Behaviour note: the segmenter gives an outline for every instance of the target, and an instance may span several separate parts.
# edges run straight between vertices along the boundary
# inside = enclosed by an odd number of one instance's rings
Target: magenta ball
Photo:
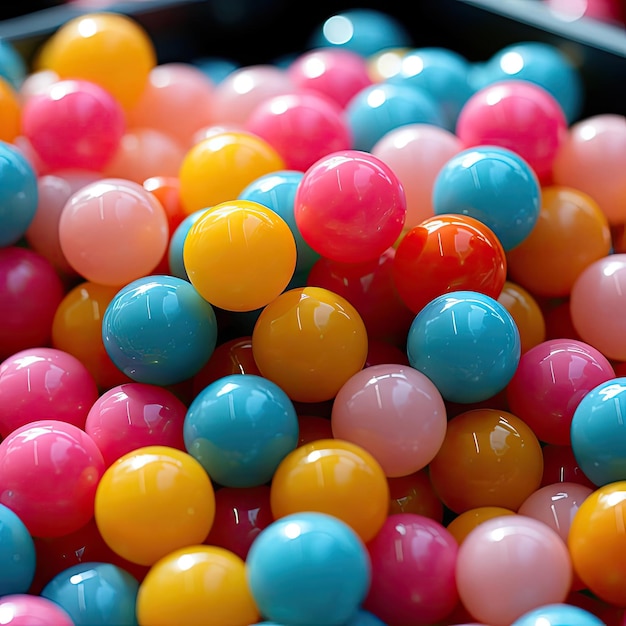
[[[33,537],[58,537],[72,533],[86,524],[93,517],[96,489],[105,469],[103,457],[92,438],[79,427],[56,420],[38,420],[17,429],[0,443],[0,502],[18,515]]]
[[[402,231],[406,217],[406,196],[401,182],[391,168],[378,158],[369,153],[356,150],[346,150],[329,154],[312,165],[304,174],[296,192],[294,203],[294,212],[296,224],[304,240],[320,255],[337,262],[356,263],[377,259],[396,242]]]
[[[332,406],[331,423],[334,437],[352,442],[367,450],[379,463],[388,477],[406,476],[422,469],[434,458],[443,442],[447,427],[447,417],[445,404],[440,392],[431,380],[421,372],[409,366],[394,364],[381,364],[372,366],[358,372],[345,382],[337,394]]]
[[[521,357],[517,369],[506,390],[507,399],[511,412],[528,424],[540,441],[557,445],[571,445],[570,431],[573,415],[582,398],[596,386],[615,377],[615,372],[609,360],[597,349],[583,341],[571,339],[555,339],[544,341],[525,352]]]
[[[170,447],[185,451],[183,428],[187,407],[172,391],[160,386],[141,383],[126,383],[112,388],[105,392],[95,401],[86,418],[85,430],[92,438],[102,453],[107,467],[120,457],[141,447],[157,445]]]
[[[424,516],[411,513],[399,513],[389,515],[379,532],[367,545],[372,565],[372,580],[369,592],[363,606],[384,622],[396,626],[424,626],[437,623],[450,615],[457,605],[459,599],[455,579],[458,545],[452,534],[440,523]]]
[[[37,420],[50,419],[66,422],[80,428],[84,427],[88,412],[98,397],[99,392],[95,379],[85,365],[73,355],[58,349],[42,347],[23,350],[4,360],[0,365],[0,437],[5,438],[14,430]]]
[[[543,522],[523,515],[516,514],[502,516],[486,520],[471,530],[460,546],[457,559],[456,580],[461,602],[476,621],[495,626],[508,626],[525,613],[533,609],[549,604],[565,602],[571,587],[573,575],[572,565],[567,546],[555,530]]]
[[[0,623],[4,626],[74,626],[74,622],[68,613],[58,604],[41,596],[26,594],[14,594],[0,597]]]

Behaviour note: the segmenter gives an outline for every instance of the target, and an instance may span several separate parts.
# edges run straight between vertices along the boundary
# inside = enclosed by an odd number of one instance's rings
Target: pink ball
[[[424,468],[434,458],[442,444],[446,433],[447,419],[445,403],[439,391],[429,378],[419,371],[407,366],[395,364],[382,364],[369,367],[353,375],[338,392],[333,403],[331,421],[334,437],[352,442],[366,449],[380,464],[388,477],[406,476]]]
[[[92,438],[102,453],[107,467],[123,455],[139,448],[153,445],[166,446],[185,451],[183,428],[187,407],[174,393],[163,387],[140,383],[127,383],[109,389],[94,402],[86,418],[85,430]]]
[[[549,604],[564,602],[568,596],[573,576],[572,565],[567,547],[555,530],[539,520],[518,514],[497,517],[482,522],[468,534],[459,548],[456,571],[456,580],[461,601],[475,620],[495,626],[508,626],[525,613],[533,609]]]
[[[440,523],[427,517],[411,513],[390,514],[376,536],[367,544],[372,566],[372,579],[369,592],[363,606],[384,622],[396,626],[418,626],[438,623],[454,610],[459,600],[455,580],[458,545],[452,534]]]
[[[14,594],[0,597],[0,623],[4,626],[75,626],[70,616],[61,606],[45,597],[27,594]]]
[[[471,96],[463,106],[457,120],[456,133],[465,148],[481,145],[494,145],[512,150],[525,160],[534,170],[541,182],[547,182],[551,179],[552,167],[556,154],[567,135],[567,120],[559,102],[546,90],[537,84],[522,80],[512,79],[491,84],[480,89]]]
[[[402,184],[389,166],[370,153],[354,150],[346,150],[329,154],[312,165],[304,174],[298,187],[294,201],[294,212],[296,224],[304,240],[320,255],[337,262],[356,263],[377,259],[396,242],[402,231],[406,216],[406,198]]]
[[[35,421],[45,419],[66,422],[80,428],[84,426],[89,410],[98,397],[98,389],[94,378],[84,364],[72,355],[61,350],[41,347],[28,349],[18,352],[0,363],[0,437],[6,437],[14,430]]]
[[[22,127],[24,136],[30,141],[35,151],[45,164],[54,169],[74,168],[96,170],[103,168],[114,155],[125,129],[125,115],[121,106],[113,96],[100,86],[85,80],[60,80],[25,101],[22,111]]]
[[[570,296],[570,312],[573,325],[580,338],[598,350],[608,359],[619,361],[626,361],[626,317],[623,305],[626,288],[626,252],[607,256],[592,263],[579,275],[573,285]]]
[[[0,443],[0,503],[17,513],[33,537],[58,537],[72,533],[86,524],[93,517],[96,489],[105,469],[103,457],[93,439],[77,426],[56,420],[37,420],[17,429]]]
[[[158,264],[166,251],[169,241],[169,223],[165,210],[153,194],[144,189],[139,183],[125,179],[107,178],[85,186],[70,197],[61,214],[59,224],[59,238],[62,250],[68,262],[85,280],[104,285],[121,286],[149,274]]]
[[[412,228],[425,219],[434,216],[432,197],[434,182],[442,167],[463,148],[463,144],[455,134],[443,128],[429,124],[410,124],[388,131],[373,147],[371,152],[387,164],[395,173],[403,185],[406,194],[407,210],[405,230]]]

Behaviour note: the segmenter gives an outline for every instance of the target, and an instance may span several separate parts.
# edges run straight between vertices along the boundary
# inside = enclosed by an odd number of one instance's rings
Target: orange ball
[[[479,507],[467,510],[457,516],[447,525],[447,529],[455,538],[460,545],[468,534],[475,528],[487,520],[505,515],[514,515],[515,512],[507,508],[491,506]]]
[[[444,513],[442,504],[431,483],[427,468],[425,468],[406,476],[398,477],[387,477],[390,491],[390,503],[389,514],[410,513],[424,516],[442,523]]]
[[[21,104],[18,94],[8,81],[0,77],[0,141],[11,143],[21,133]]]

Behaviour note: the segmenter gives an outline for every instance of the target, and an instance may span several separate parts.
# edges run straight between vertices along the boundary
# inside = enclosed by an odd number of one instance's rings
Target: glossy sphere
[[[22,104],[18,90],[2,77],[0,80],[0,112],[2,116],[2,121],[0,125],[0,139],[4,142],[11,143],[21,134],[21,120]]]
[[[258,317],[252,333],[252,346],[254,359],[262,375],[280,386],[292,400],[302,402],[321,402],[333,399],[341,387],[352,375],[362,369],[367,356],[367,332],[362,319],[356,310],[347,300],[326,289],[313,287],[304,287],[286,291],[266,306]]]
[[[615,377],[615,372],[611,364],[598,350],[580,340],[547,340],[531,349],[521,356],[517,369],[507,388],[507,399],[511,412],[523,420],[533,430],[540,441],[558,445],[567,445],[571,443],[570,432],[573,415],[578,405],[585,396],[598,385]]]
[[[626,219],[626,183],[621,175],[626,165],[626,117],[622,115],[600,114],[580,120],[571,126],[553,164],[553,179],[555,184],[569,186],[586,193],[594,199],[611,224],[622,224]]]
[[[558,482],[571,482],[589,487],[595,489],[596,487],[583,472],[576,459],[571,445],[563,446],[559,446],[547,444],[542,447],[542,452],[544,463],[543,477],[541,483],[541,487]]]
[[[407,343],[407,353],[411,366],[420,371],[432,380],[446,400],[462,403],[478,402],[492,397],[504,389],[513,377],[519,362],[521,352],[519,334],[516,324],[508,311],[490,296],[470,291],[459,291],[450,294],[439,296],[426,305],[416,316],[410,328]]]
[[[317,512],[304,512],[290,515],[274,522],[262,531],[250,548],[247,560],[247,580],[254,599],[264,617],[282,623],[342,624],[348,621],[360,606],[367,592],[371,578],[371,566],[366,547],[356,533],[340,519]]]
[[[389,132],[407,124],[430,124],[441,127],[445,127],[444,119],[437,101],[428,93],[403,84],[393,84],[389,82],[382,82],[373,84],[360,90],[348,103],[345,108],[345,116],[352,135],[352,148],[369,152],[377,142]]]
[[[516,153],[530,166],[542,182],[550,180],[552,173],[552,167],[556,156],[567,135],[568,129],[566,117],[558,101],[545,89],[537,84],[517,79],[508,79],[485,86],[473,94],[462,108],[457,120],[456,133],[466,147],[485,145],[500,146]]]
[[[226,549],[212,546],[189,546],[171,552],[156,563],[141,584],[137,598],[137,619],[140,624],[163,624],[167,623],[202,624],[209,626],[225,626],[229,624],[251,624],[260,617],[246,578],[246,565],[240,557]]]
[[[196,374],[206,363],[210,357],[217,341],[217,321],[213,307],[186,280],[166,275],[139,278],[119,290],[107,306],[102,319],[102,337],[105,349],[118,368],[134,381],[162,385],[174,384],[185,380]]]
[[[22,133],[28,139],[41,160],[51,169],[80,168],[98,171],[105,167],[117,151],[125,129],[124,113],[120,104],[107,90],[92,82],[83,80],[60,80],[44,91],[31,97],[24,105],[22,115]]]
[[[245,187],[260,176],[276,171],[285,169],[285,162],[274,148],[262,138],[244,131],[223,131],[201,140],[188,150],[184,158],[179,171],[181,200],[187,214],[228,201],[234,200]]]
[[[497,300],[509,311],[517,326],[520,334],[521,354],[523,354],[536,345],[546,340],[546,324],[543,312],[536,298],[524,288],[514,282],[506,280]]]
[[[0,406],[0,437],[4,438],[17,428],[40,419],[52,419],[83,427],[89,410],[98,397],[98,389],[94,379],[87,368],[75,357],[61,350],[50,348],[31,348],[16,353],[0,363],[0,395],[2,399]]]
[[[402,231],[406,215],[406,199],[402,185],[393,171],[382,161],[373,155],[356,150],[346,150],[329,154],[310,167],[305,173],[299,185],[294,202],[294,208],[296,223],[303,237],[316,252],[331,260],[349,263],[362,262],[378,258],[386,249],[394,244]]]
[[[167,249],[169,234],[167,215],[159,201],[139,184],[129,180],[108,178],[86,185],[70,197],[61,214],[59,222],[59,239],[63,253],[71,267],[86,280],[105,285],[122,286],[151,272],[159,262]]]
[[[438,451],[445,436],[447,424],[446,408],[442,397],[436,386],[422,373],[410,367],[391,364],[383,364],[369,367],[353,375],[341,388],[334,399],[331,420],[334,437],[358,444],[372,454],[381,465],[387,477],[406,476],[426,467]]]
[[[249,374],[234,374],[219,379],[205,387],[195,398],[189,407],[184,422],[184,440],[187,451],[200,462],[210,477],[220,485],[232,487],[251,487],[269,482],[282,459],[298,445],[298,424],[296,412],[292,402],[282,389],[266,378]]]
[[[606,256],[588,265],[577,278],[572,288],[570,299],[570,307],[571,320],[581,339],[601,352],[609,359],[619,361],[626,361],[626,318],[620,314],[620,305],[626,284],[626,254],[620,253]]]
[[[364,368],[375,365],[388,364],[392,363],[399,365],[409,365],[406,350],[399,346],[386,340],[374,339],[370,339],[368,343],[368,354]]]
[[[105,392],[92,404],[85,422],[85,430],[97,444],[103,455],[107,467],[120,457],[136,449],[151,445],[170,446],[184,451],[183,426],[187,408],[180,399],[167,389],[154,385],[139,383],[129,383],[117,386]]]
[[[509,277],[539,297],[568,297],[577,277],[591,263],[608,255],[611,249],[611,234],[608,221],[595,201],[588,195],[576,189],[554,185],[542,188],[542,205],[537,222],[528,237],[507,255]]]
[[[294,235],[285,220],[266,206],[253,201],[243,200],[233,200],[218,204],[203,214],[191,226],[184,241],[183,254],[184,265],[189,279],[202,297],[215,306],[230,311],[251,311],[263,307],[280,294],[286,288],[294,273],[297,253]]]
[[[8,626],[46,626],[50,624],[57,626],[74,626],[74,622],[66,611],[52,601],[45,598],[24,593],[5,595],[0,598],[0,613]]]
[[[496,626],[507,626],[526,612],[547,604],[565,602],[572,578],[572,566],[566,545],[552,528],[537,520],[520,515],[508,515],[485,521],[471,532],[459,548],[456,572],[456,579],[461,600],[474,619]],[[521,583],[526,592],[520,594]]]
[[[15,246],[0,247],[0,301],[4,304],[0,309],[0,359],[4,359],[23,349],[49,344],[53,319],[57,308],[64,295],[64,286],[53,266],[45,257],[27,248]]]
[[[0,504],[0,597],[11,594],[26,593],[29,589],[35,575],[36,557],[34,541],[27,528],[18,515],[5,505]]]
[[[493,518],[505,515],[514,515],[515,511],[502,507],[494,506],[483,506],[472,508],[465,511],[453,518],[446,528],[454,537],[460,546],[472,530],[484,522]]]
[[[626,478],[626,443],[624,439],[624,429],[623,412],[626,407],[626,377],[617,377],[598,384],[581,399],[573,415],[571,423],[571,444],[574,455],[584,473],[595,485],[600,486]]]
[[[449,422],[445,439],[438,453],[430,464],[430,475],[433,486],[445,505],[457,514],[470,509],[487,506],[501,507],[516,511],[528,496],[538,489],[542,478],[543,462],[540,443],[530,428],[518,417],[505,411],[485,408],[471,410],[453,417]]]
[[[206,209],[200,209],[185,217],[180,223],[172,232],[168,248],[167,257],[167,265],[170,274],[174,276],[185,280],[189,280],[184,263],[184,246],[186,238],[192,226],[200,217],[204,213]]]
[[[45,537],[60,536],[72,532],[87,523],[93,514],[96,489],[104,470],[104,459],[92,438],[76,426],[61,421],[40,419],[15,430],[0,443],[0,503],[13,510],[25,524],[32,536]]]
[[[604,623],[592,613],[582,608],[564,603],[552,603],[532,610],[525,613],[513,622],[511,626],[603,626]]]
[[[146,84],[150,72],[156,63],[156,54],[149,36],[135,20],[122,14],[104,12],[100,13],[88,13],[69,20],[48,39],[40,52],[37,69],[48,69],[54,71],[61,79],[70,78],[78,78],[94,82],[108,91],[128,110],[139,98]]]
[[[626,549],[626,534],[624,530],[624,521],[626,517],[626,481],[617,481],[597,489],[584,500],[572,520],[568,540],[568,544],[575,571],[589,590],[603,601],[621,607],[626,606],[626,589],[623,582],[626,577],[626,565],[623,559],[615,558]]]
[[[366,542],[370,541],[381,528],[387,515],[390,500],[388,483],[382,467],[370,453],[354,443],[333,439],[314,441],[299,447],[286,456],[275,471],[271,486],[271,508],[275,519],[306,511],[316,511],[334,516],[346,523]],[[336,472],[341,466],[341,473]]]
[[[313,442],[322,439],[333,439],[332,427],[330,419],[326,417],[318,415],[298,415],[299,431],[299,437],[298,444],[299,446]]]
[[[421,515],[442,523],[444,514],[443,505],[434,490],[431,483],[427,468],[402,477],[387,478],[390,492],[390,501],[389,514],[404,513],[411,513]]]
[[[504,147],[481,145],[458,152],[440,169],[433,186],[433,206],[436,215],[457,213],[470,216],[484,223],[495,233],[506,251],[513,249],[524,241],[530,234],[538,220],[541,204],[541,191],[538,180],[530,166],[516,153]]]
[[[500,241],[491,229],[475,218],[463,215],[449,214],[429,218],[407,231],[397,246],[393,268],[393,276],[399,295],[414,314],[418,313],[435,298],[447,293],[463,290],[470,290],[482,293],[496,299],[500,294],[506,279],[506,256]]]
[[[385,622],[399,626],[436,624],[451,613],[458,601],[454,572],[458,550],[458,546],[453,536],[438,522],[418,514],[391,514],[377,535],[368,544],[368,550],[372,564],[372,582],[364,606]]]
[[[0,45],[0,75],[16,89],[20,87],[25,79],[28,72],[25,61],[15,45],[7,39],[4,39]]]
[[[95,562],[79,564],[68,568],[55,576],[42,590],[41,597],[48,599],[64,609],[76,624],[93,624],[98,626],[112,623],[121,624],[133,624],[135,620],[135,606],[138,589],[138,581],[121,567],[112,564]]]
[[[95,520],[105,542],[119,555],[134,563],[151,566],[158,560],[176,549],[203,542],[210,530],[215,514],[215,497],[212,484],[203,467],[188,453],[165,446],[148,446],[126,454],[113,463],[105,472],[98,486],[95,504]]]
[[[371,153],[382,160],[396,173],[404,188],[406,196],[407,210],[404,228],[406,230],[418,225],[421,221],[434,216],[432,193],[435,180],[441,168],[454,156],[463,149],[463,145],[453,132],[435,125],[415,123],[401,126],[388,132],[376,142],[371,149]]]
[[[101,285],[86,281],[78,284],[66,293],[55,311],[52,326],[52,346],[76,357],[90,372],[100,390],[105,390],[131,380],[115,366],[105,349],[102,337],[102,319],[107,306],[118,292],[118,287]]]

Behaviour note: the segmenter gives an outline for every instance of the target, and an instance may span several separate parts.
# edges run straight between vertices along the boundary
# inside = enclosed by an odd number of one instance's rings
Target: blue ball
[[[214,84],[218,84],[225,78],[240,67],[240,64],[231,58],[217,57],[201,57],[193,60],[193,64],[205,74]]]
[[[520,359],[521,349],[519,333],[516,323],[506,308],[490,296],[471,291],[456,291],[439,296],[427,304],[415,317],[410,327],[407,342],[407,354],[410,365],[430,378],[445,399],[453,402],[464,403],[478,402],[492,397],[504,389],[514,375]]]
[[[623,419],[626,414],[626,377],[619,377],[600,384],[586,394],[579,403],[574,412],[571,424],[571,447],[582,472],[598,487],[612,482],[626,480],[626,426]]]
[[[230,487],[249,487],[261,485],[269,482],[282,459],[298,445],[299,425],[296,411],[291,400],[281,388],[271,381],[260,376],[249,374],[233,374],[221,378],[211,383],[196,396],[189,407],[184,422],[184,440],[187,451],[200,462],[212,479],[220,485]]]
[[[164,275],[152,275],[135,280],[118,291],[105,310],[102,322],[102,334],[105,350],[117,368],[134,381],[158,385],[171,385],[191,378],[207,363],[215,348],[217,340],[217,322],[213,306],[202,298],[190,282],[177,277]]]
[[[513,622],[512,626],[603,626],[604,623],[597,617],[591,613],[579,607],[563,603],[555,603],[534,609],[526,613]]]
[[[36,554],[33,540],[27,528],[20,518],[10,509],[4,505],[0,504],[0,596],[23,593],[27,592],[33,580],[36,567]]]
[[[349,623],[365,598],[371,581],[371,565],[367,549],[353,529],[334,516],[313,512],[302,512],[283,517],[264,528],[251,545],[247,558],[247,574],[250,590],[261,613],[268,620],[288,624],[313,624],[320,626]]]
[[[297,252],[296,273],[308,272],[321,255],[312,249],[302,236],[296,222],[294,210],[296,192],[304,174],[297,171],[284,170],[271,173],[259,177],[244,188],[239,195],[239,199],[253,201],[265,206],[277,213],[288,225],[294,237]]]
[[[539,217],[541,206],[541,188],[533,169],[522,157],[509,149],[493,146],[477,146],[459,152],[446,162],[440,170],[433,184],[433,207],[436,215],[449,214],[464,214],[479,220],[491,229],[499,239],[505,251],[509,251],[524,241],[532,231]]]
[[[28,73],[27,65],[24,59],[11,42],[5,38],[0,38],[0,76],[6,80],[14,89],[18,90],[21,86]]]
[[[347,626],[387,626],[385,623],[373,614],[371,612],[361,609],[344,625]]]
[[[170,273],[174,276],[189,281],[189,278],[184,263],[184,257],[183,253],[185,240],[188,233],[193,225],[207,209],[200,209],[185,217],[182,221],[176,228],[171,236],[168,251],[168,262]]]
[[[90,562],[72,566],[59,573],[45,586],[40,595],[56,603],[68,613],[76,626],[108,626],[112,624],[119,626],[134,626],[138,623],[135,614],[135,607],[139,584],[133,576],[120,567],[108,563]]]
[[[422,123],[445,127],[445,121],[439,105],[433,96],[423,89],[403,84],[395,84],[390,82],[374,83],[362,89],[354,95],[345,107],[345,116],[353,138],[352,147],[357,150],[370,151],[379,140],[390,131],[407,124]]]
[[[37,209],[39,195],[37,181],[37,176],[32,166],[17,148],[5,142],[0,141],[0,247],[5,247],[15,244],[24,236],[34,217]]]

